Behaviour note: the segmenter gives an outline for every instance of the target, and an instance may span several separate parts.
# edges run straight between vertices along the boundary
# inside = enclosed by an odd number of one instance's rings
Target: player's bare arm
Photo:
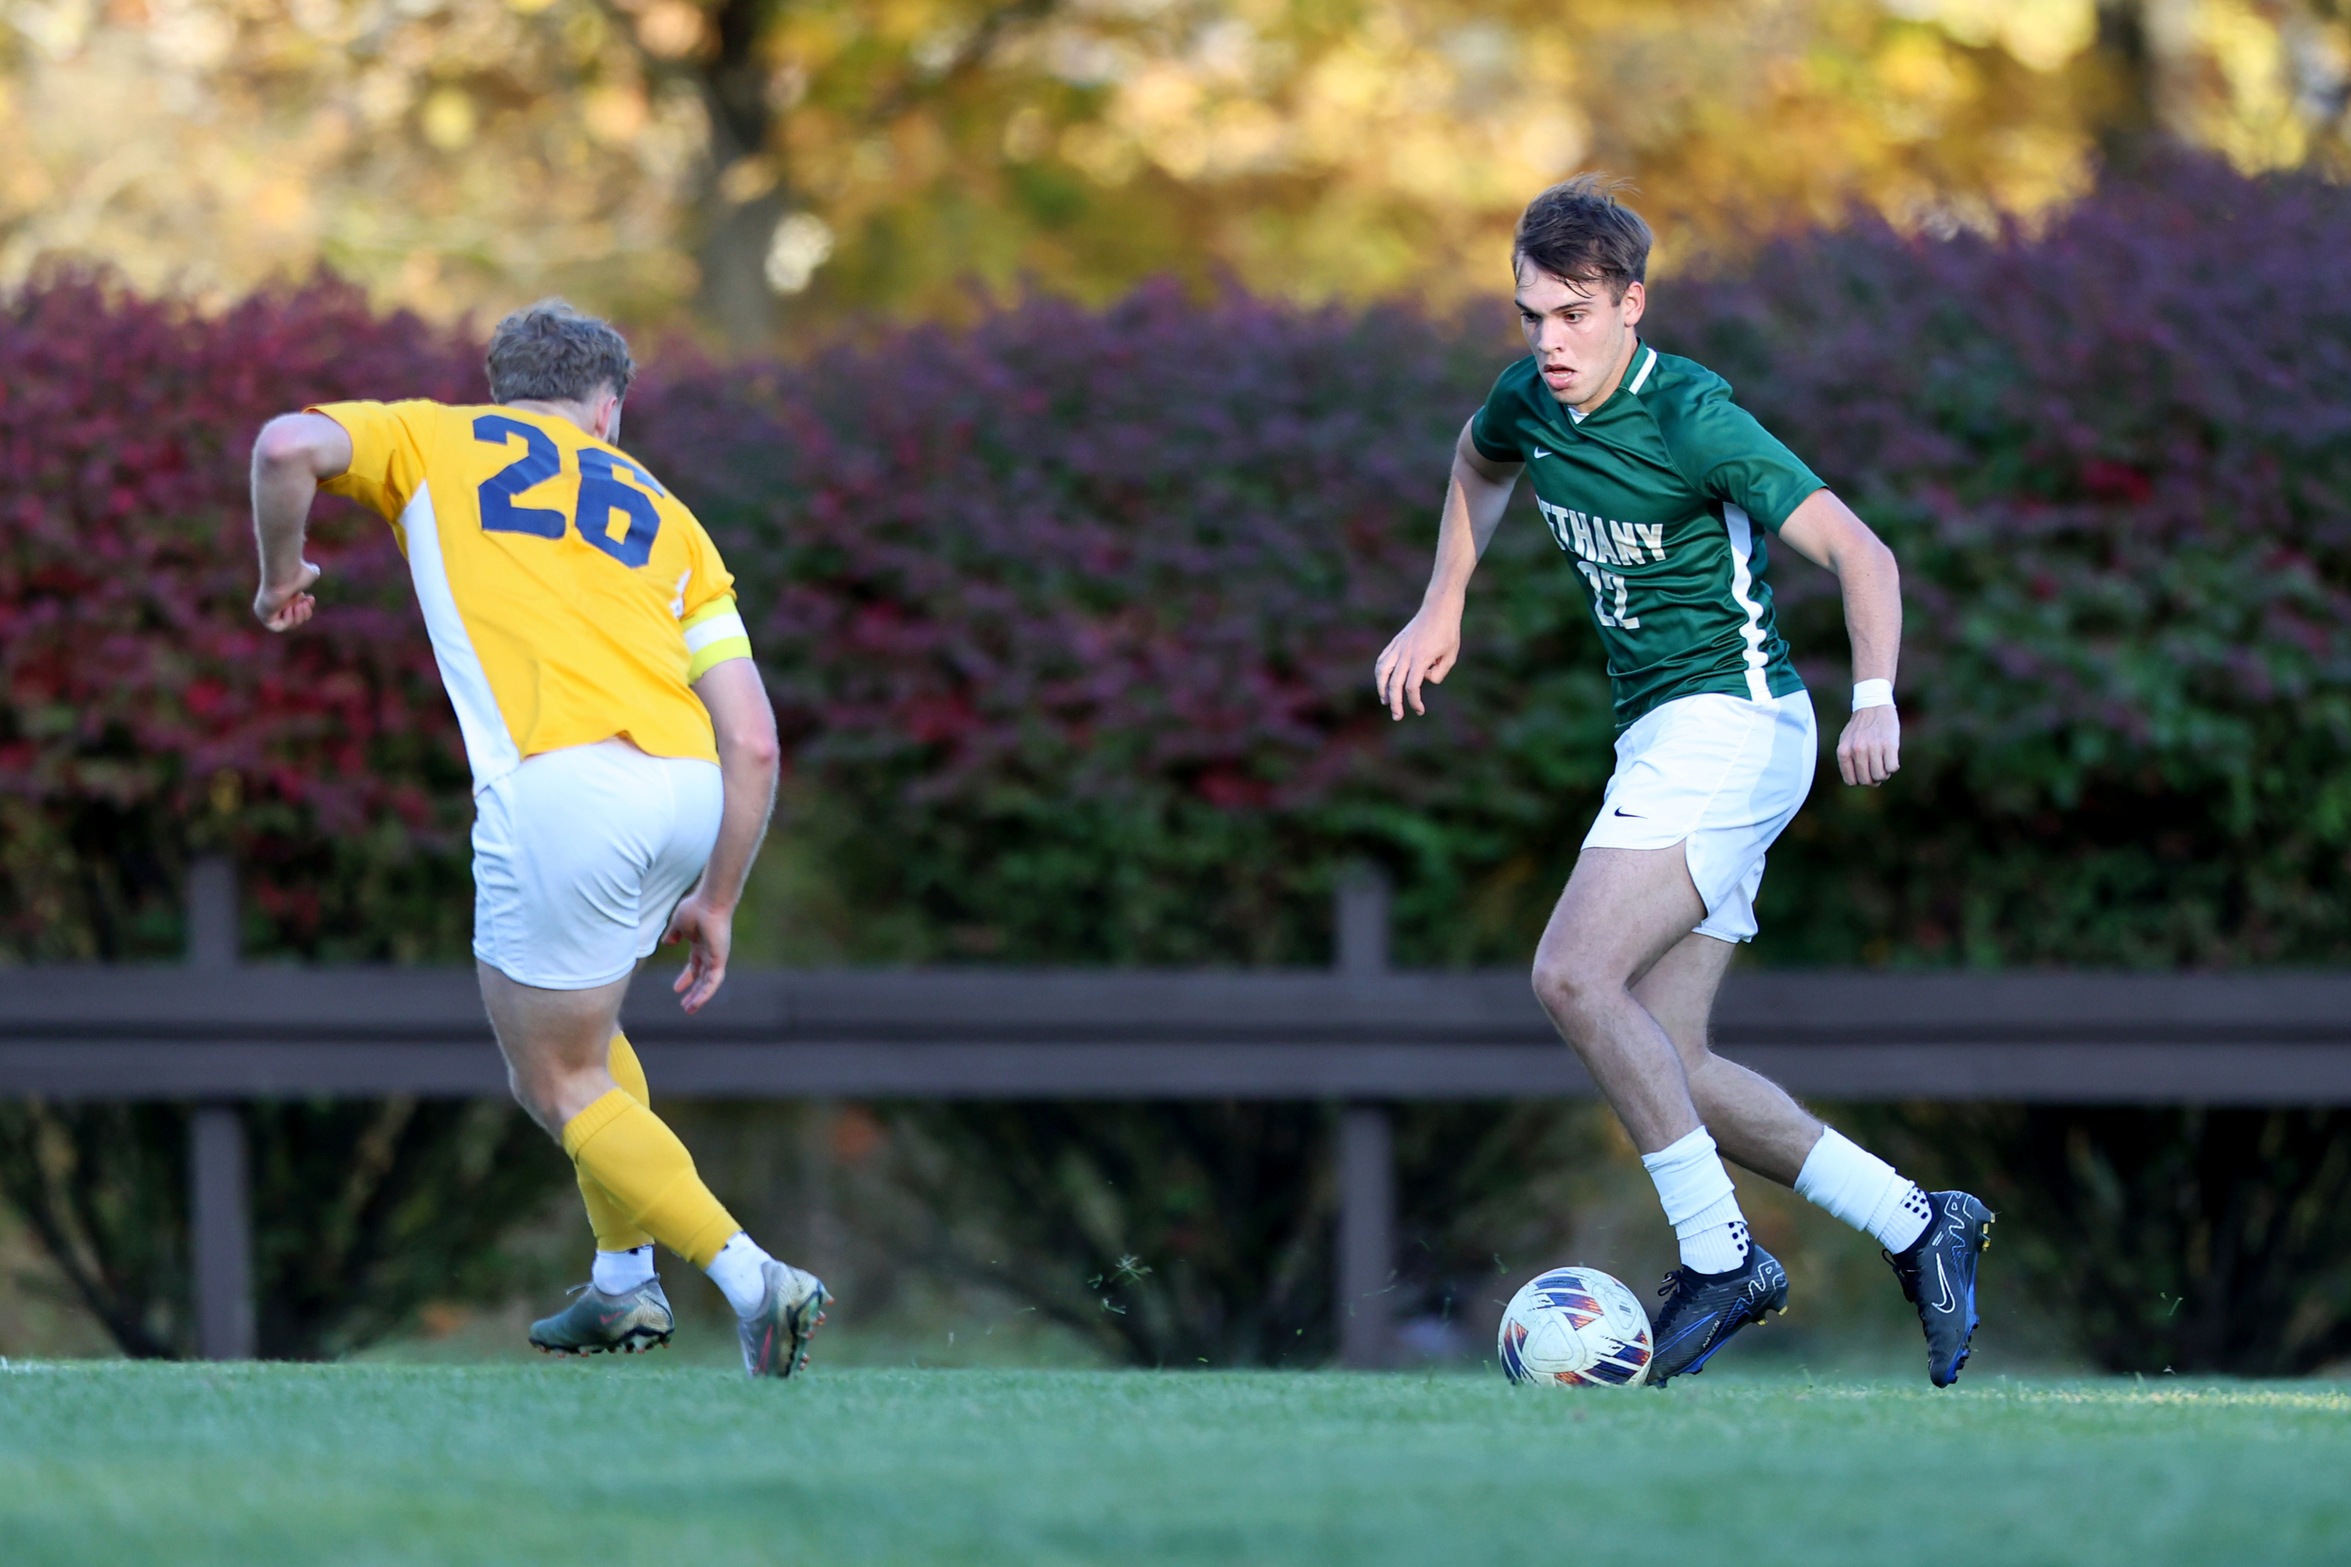
[[[283,633],[304,624],[315,611],[315,599],[309,591],[321,572],[303,558],[307,517],[320,483],[346,473],[354,457],[350,437],[335,420],[319,414],[300,413],[281,416],[263,427],[252,454],[251,483],[260,580],[253,612],[270,631]]]
[[[1375,666],[1375,680],[1380,699],[1400,721],[1408,704],[1415,714],[1424,714],[1422,683],[1440,684],[1458,659],[1468,583],[1503,514],[1524,465],[1491,461],[1476,449],[1466,423],[1457,441],[1441,522],[1434,569],[1420,609],[1383,651]]]
[[[1838,576],[1852,650],[1852,672],[1857,689],[1868,682],[1884,681],[1887,700],[1879,705],[1855,707],[1836,747],[1839,767],[1845,784],[1872,787],[1885,783],[1899,769],[1900,725],[1889,693],[1897,668],[1902,621],[1899,570],[1894,554],[1854,512],[1828,490],[1822,488],[1799,505],[1781,529],[1781,539],[1800,554]]]
[[[718,834],[702,878],[673,914],[665,940],[687,940],[691,945],[688,962],[673,986],[688,1014],[700,1010],[723,984],[731,947],[731,921],[770,820],[780,763],[780,746],[772,707],[756,665],[745,657],[713,665],[693,687],[711,716],[720,762],[724,802]]]

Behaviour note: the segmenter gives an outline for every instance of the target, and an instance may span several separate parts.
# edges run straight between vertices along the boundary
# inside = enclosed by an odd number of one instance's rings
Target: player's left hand
[[[672,988],[680,996],[683,1011],[694,1014],[714,996],[724,981],[731,947],[731,912],[719,912],[702,901],[699,891],[682,901],[672,915],[663,943],[682,940],[691,944],[687,962]]]
[[[1858,709],[1851,716],[1838,742],[1837,755],[1840,773],[1846,785],[1873,787],[1883,784],[1899,770],[1900,726],[1897,710],[1892,704]]]

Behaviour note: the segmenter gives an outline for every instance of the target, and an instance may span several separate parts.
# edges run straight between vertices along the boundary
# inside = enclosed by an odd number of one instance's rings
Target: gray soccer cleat
[[[674,1325],[672,1312],[657,1277],[619,1294],[605,1294],[590,1283],[575,1287],[571,1304],[556,1315],[534,1322],[529,1335],[531,1345],[548,1354],[634,1353],[662,1346],[670,1341]]]
[[[758,1310],[738,1323],[746,1373],[755,1378],[768,1377],[787,1378],[806,1365],[810,1338],[823,1321],[831,1297],[822,1282],[814,1275],[771,1259],[761,1266],[766,1289]]]

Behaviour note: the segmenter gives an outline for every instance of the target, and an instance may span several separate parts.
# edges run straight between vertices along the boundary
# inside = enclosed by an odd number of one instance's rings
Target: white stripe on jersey
[[[1749,699],[1764,703],[1772,700],[1765,672],[1768,661],[1763,649],[1764,636],[1761,626],[1761,605],[1752,597],[1752,578],[1749,567],[1752,553],[1752,525],[1748,514],[1738,504],[1724,503],[1724,519],[1730,545],[1732,565],[1732,596],[1746,616],[1740,632],[1746,645],[1744,655]]]
[[[459,722],[477,792],[516,769],[522,760],[455,602],[447,574],[429,485],[421,481],[399,520],[407,545],[408,563],[439,670]]]
[[[1638,396],[1656,365],[1659,357],[1655,348],[1651,347],[1647,349],[1647,356],[1641,367],[1630,383],[1628,390]]]

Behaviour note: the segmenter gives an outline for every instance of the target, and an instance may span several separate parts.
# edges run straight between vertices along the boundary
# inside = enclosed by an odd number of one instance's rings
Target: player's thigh
[[[1582,852],[1547,925],[1536,953],[1537,984],[1627,984],[1650,968],[1704,916],[1704,906],[1691,879],[1680,845],[1657,849],[1585,848]]]
[[[533,1087],[553,1078],[607,1069],[610,1044],[629,982],[626,978],[588,989],[551,989],[519,983],[485,962],[476,964],[483,997],[501,1048],[519,1081]]]
[[[1670,946],[1632,987],[1634,998],[1664,1027],[1688,1069],[1702,1063],[1710,1053],[1709,1029],[1711,1013],[1719,987],[1737,949],[1737,943],[1694,932]]]

